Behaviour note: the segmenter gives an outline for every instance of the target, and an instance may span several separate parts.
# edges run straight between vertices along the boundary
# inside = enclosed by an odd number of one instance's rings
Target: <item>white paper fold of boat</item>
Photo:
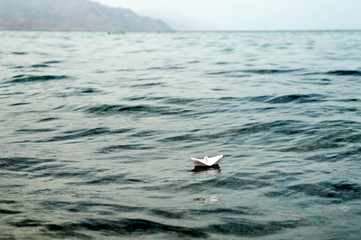
[[[202,159],[193,158],[193,156],[191,159],[194,165],[197,166],[210,167],[214,165],[217,165],[221,159],[222,159],[223,155],[219,155],[214,157],[208,158],[210,157],[206,156]]]

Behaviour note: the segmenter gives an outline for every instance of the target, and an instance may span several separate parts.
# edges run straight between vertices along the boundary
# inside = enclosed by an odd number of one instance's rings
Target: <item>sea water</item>
[[[0,37],[0,239],[108,239],[131,238],[154,239],[233,239],[246,238],[269,239],[360,239],[361,229],[361,31],[237,32],[179,32],[161,33],[53,32],[1,31]],[[224,154],[218,169],[194,170],[190,157],[200,158]]]

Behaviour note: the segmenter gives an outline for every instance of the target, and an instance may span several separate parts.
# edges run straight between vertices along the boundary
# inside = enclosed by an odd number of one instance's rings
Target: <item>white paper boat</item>
[[[208,158],[210,157],[206,156],[202,159],[193,158],[193,156],[191,159],[193,163],[196,167],[210,167],[215,165],[219,165],[218,164],[222,157],[223,159],[223,155],[219,155],[214,157]]]

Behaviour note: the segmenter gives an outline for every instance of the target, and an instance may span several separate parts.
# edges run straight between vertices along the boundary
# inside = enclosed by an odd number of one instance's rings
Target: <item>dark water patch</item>
[[[267,123],[253,123],[245,124],[243,127],[230,129],[220,133],[212,135],[210,135],[211,138],[216,137],[214,138],[225,137],[235,137],[244,135],[255,134],[261,132],[270,132],[279,133],[287,135],[299,134],[300,133],[305,132],[303,123],[301,121],[285,120],[280,120],[276,121]]]
[[[176,104],[181,105],[188,104],[199,101],[202,99],[190,98],[169,98],[165,100],[164,103],[171,104]]]
[[[166,115],[179,115],[188,113],[191,110],[170,108],[165,106],[140,105],[131,106],[121,105],[101,105],[99,106],[91,107],[85,110],[88,112],[93,114],[104,115],[108,115],[124,113],[145,113],[149,114]]]
[[[233,138],[252,135],[253,134],[257,134],[261,132],[271,132],[286,135],[291,135],[300,134],[306,131],[305,126],[301,121],[285,120],[276,121],[267,123],[252,123],[246,124],[238,128],[234,127],[226,130],[225,131],[212,134],[195,134],[197,133],[189,134],[185,134],[167,137],[159,140],[159,141],[164,142],[184,142],[207,141],[213,139],[229,138]]]
[[[294,95],[290,95],[278,96],[267,101],[265,102],[274,104],[287,103],[292,103],[290,102],[297,103],[305,103],[318,102],[322,101],[324,97],[322,95],[314,94],[308,94],[304,95],[300,94],[296,94]]]
[[[46,122],[58,120],[61,118],[53,117],[47,117],[49,118],[44,118],[37,121],[37,122],[41,123],[42,122]]]
[[[349,98],[347,99],[341,99],[338,101],[345,102],[361,102],[361,99],[359,98]]]
[[[123,183],[124,180],[126,176],[126,174],[120,174],[118,175],[106,176],[86,182],[86,184],[95,185],[101,185],[113,183]]]
[[[80,91],[80,92],[84,94],[89,94],[102,92],[100,90],[93,88],[85,88]]]
[[[29,53],[25,52],[19,52],[15,51],[17,52],[12,52],[13,55],[26,55]]]
[[[85,183],[83,184],[94,185],[99,185],[116,184],[130,184],[144,182],[143,180],[137,179],[127,178],[127,175],[125,174],[120,174],[118,175],[114,175],[99,177],[99,178],[88,181]]]
[[[143,219],[126,219],[112,220],[92,219],[88,219],[79,223],[57,224],[49,224],[45,226],[48,231],[72,231],[76,232],[81,231],[89,231],[106,234],[104,235],[108,236],[139,237],[156,234],[175,234],[179,237],[186,238],[205,238],[209,236],[206,233],[196,228],[189,228],[169,225]]]
[[[291,186],[288,189],[297,193],[302,193],[310,196],[314,196],[322,198],[337,199],[345,202],[348,201],[352,201],[361,199],[361,186],[357,184],[353,183],[341,183],[319,182],[321,183],[306,184],[302,184]],[[337,203],[339,202],[334,202]]]
[[[223,188],[238,190],[243,189],[257,189],[269,186],[272,184],[266,181],[258,180],[257,180],[249,178],[231,177],[227,177],[227,178],[220,180],[216,181],[212,184],[210,184],[212,187]]]
[[[361,133],[351,134],[344,132],[342,134],[342,132],[335,136],[335,142],[339,142],[354,143],[360,143],[361,141]]]
[[[211,90],[216,91],[225,91],[225,89],[221,88],[214,88]]]
[[[296,72],[301,70],[303,69],[252,69],[250,70],[245,70],[243,71],[247,73],[260,74],[282,74]]]
[[[32,133],[37,134],[35,133],[49,132],[56,131],[56,129],[46,128],[42,129],[20,129],[15,131],[18,133]]]
[[[234,64],[234,62],[227,62],[223,61],[221,62],[216,62],[215,65],[225,65]]]
[[[36,65],[32,65],[31,68],[47,68],[51,66],[44,64],[34,64]]]
[[[171,211],[156,209],[150,209],[149,211],[150,215],[154,215],[156,216],[165,218],[170,219],[185,219],[186,215],[184,212],[179,212]]]
[[[189,64],[194,64],[201,63],[201,61],[196,60],[187,62],[185,63]]]
[[[356,121],[345,119],[338,119],[340,120],[336,120],[322,121],[318,124],[320,128],[330,128],[339,127],[344,128],[346,125],[348,128],[352,127],[356,127],[360,126],[361,128],[361,123]]]
[[[53,61],[47,61],[42,64],[56,64],[64,62],[62,61],[55,60]]]
[[[19,75],[12,78],[14,79],[7,81],[7,83],[22,83],[37,82],[41,82],[55,80],[61,80],[70,78],[69,76],[61,75],[49,75],[33,76]]]
[[[49,142],[62,141],[78,139],[79,138],[90,137],[107,134],[111,133],[111,131],[107,128],[95,128],[93,129],[83,129],[71,131],[67,131],[63,133],[63,135],[56,136],[45,140],[41,140],[40,142]]]
[[[327,78],[304,78],[306,79],[302,79],[305,84],[322,85],[330,85],[332,84],[332,80]]]
[[[137,133],[131,135],[131,137],[137,137],[141,138],[146,137],[151,137],[160,133],[157,131],[151,131],[147,130],[149,131],[141,131]]]
[[[152,147],[141,144],[125,144],[121,145],[114,145],[102,148],[99,151],[99,153],[109,153],[122,151],[133,150],[147,150],[152,149]]]
[[[344,149],[339,148],[343,148],[349,144],[359,143],[361,139],[361,135],[356,129],[361,128],[360,123],[352,121],[346,120],[336,120],[334,121],[323,121],[318,123],[314,126],[310,127],[304,131],[304,138],[299,139],[293,144],[281,150],[282,151],[309,152],[316,150],[323,149],[335,149],[339,153],[343,153]],[[321,157],[317,156],[315,159],[326,159],[331,156],[330,160],[333,160],[337,159],[332,157],[332,153],[328,152]]]
[[[31,219],[25,219],[15,222],[9,222],[10,225],[17,227],[39,227],[43,226],[44,222],[42,221]]]
[[[353,70],[334,70],[336,71],[330,71],[325,73],[329,75],[346,76],[361,76],[361,71]]]
[[[263,95],[265,96],[258,96],[246,97],[245,100],[251,102],[266,102],[274,96],[267,95]]]
[[[211,72],[205,73],[208,75],[225,75],[235,73],[244,72],[241,70],[227,70],[225,71],[221,71]]]
[[[147,96],[141,95],[143,96],[134,96],[126,98],[125,99],[125,100],[134,101],[160,101],[168,98],[164,97],[156,96]]]
[[[26,67],[24,66],[15,66],[11,67],[8,68],[12,69],[23,69]]]
[[[262,96],[258,96],[240,97],[222,97],[218,98],[218,100],[222,101],[226,101],[243,102],[261,102],[259,103],[265,102],[270,99],[273,98],[274,98],[274,96],[268,95],[264,95]]]
[[[305,159],[319,162],[333,162],[349,160],[359,160],[359,157],[361,153],[361,147],[353,147],[345,150],[341,150],[328,153],[318,154],[309,157]]]
[[[186,191],[197,192],[202,191],[202,189],[206,189],[217,188],[222,189],[241,190],[245,190],[258,189],[272,185],[269,182],[248,178],[239,177],[235,176],[227,176],[229,177],[218,179],[210,179],[192,183],[187,182],[178,186],[171,186],[166,189],[172,189],[172,187],[174,191],[179,191],[179,190],[183,191],[188,190]]]
[[[104,114],[110,114],[122,112],[149,112],[153,113],[154,112],[162,111],[166,108],[164,107],[157,107],[145,105],[128,106],[122,105],[99,105],[101,106],[92,107],[86,110],[91,113]]]
[[[23,92],[12,92],[8,93],[0,93],[0,96],[9,96],[18,95],[22,95],[26,93]]]
[[[66,98],[70,96],[82,96],[92,94],[97,94],[101,93],[101,91],[97,89],[93,88],[78,88],[72,91],[60,92],[58,92],[53,95],[56,95],[58,97]]]
[[[287,197],[291,195],[290,191],[286,190],[279,190],[277,191],[271,191],[264,193],[264,196],[272,198]]]
[[[28,102],[20,102],[18,103],[10,104],[9,106],[11,107],[16,106],[20,106],[32,104]]]
[[[12,200],[0,199],[0,204],[13,204],[18,203],[16,201]]]
[[[12,215],[22,213],[19,211],[10,210],[6,209],[1,209],[0,207],[0,216],[1,214],[8,215]]]
[[[258,237],[271,235],[282,231],[286,229],[291,229],[295,228],[300,227],[310,226],[311,224],[305,216],[301,218],[296,220],[280,221],[274,221],[254,222],[247,220],[237,220],[235,219],[223,224],[212,225],[208,227],[209,231],[219,234],[242,237]]]
[[[218,100],[223,101],[239,101],[243,100],[243,98],[235,97],[222,97],[218,98]]]
[[[196,216],[204,216],[204,217],[216,215],[224,216],[225,215],[229,216],[230,215],[258,215],[260,214],[255,212],[255,211],[248,208],[243,207],[239,207],[237,208],[223,208],[201,209],[187,209],[177,210],[171,209],[173,210],[165,209],[152,209],[148,210],[149,214],[168,219],[192,219]]]
[[[149,88],[157,86],[164,86],[165,84],[166,83],[158,82],[153,82],[155,83],[150,83],[140,84],[132,85],[132,87],[139,88]]]
[[[292,103],[290,102],[299,103],[318,102],[323,101],[324,96],[317,94],[294,94],[290,95],[279,96],[267,95],[256,96],[242,97],[222,97],[218,100],[229,101],[250,102],[269,103],[273,104],[284,103]]]
[[[323,138],[319,138],[317,139],[310,139],[303,141],[301,141],[297,143],[293,146],[281,149],[279,150],[282,152],[301,152],[299,153],[306,152],[311,152],[316,150],[325,149],[336,149],[342,147],[342,145],[335,142],[331,139]]]
[[[73,212],[97,212],[106,210],[112,212],[112,213],[117,212],[127,213],[144,212],[146,208],[139,206],[135,207],[133,206],[129,206],[117,204],[99,203],[86,201],[86,202],[81,201],[81,202],[72,203],[68,202],[59,202],[49,201],[45,201],[41,204],[45,206],[46,206],[47,209],[51,210],[55,210],[59,208],[64,208],[68,210],[66,211]]]
[[[192,142],[196,140],[202,140],[203,138],[202,136],[198,136],[191,134],[183,134],[185,135],[180,135],[169,137],[164,138],[159,140],[159,141],[164,142],[173,142],[177,141]]]
[[[234,70],[228,70],[224,71],[212,72],[206,73],[209,75],[223,75],[227,74],[238,73],[243,72],[241,73],[259,74],[263,74],[261,75],[268,74],[284,74],[299,71],[302,69],[247,69],[236,69]]]
[[[34,167],[40,164],[54,162],[54,160],[50,159],[46,159],[28,158],[24,158],[18,157],[16,158],[0,158],[0,167],[3,168],[14,171],[23,170],[29,169]]]
[[[154,70],[152,71],[157,70],[178,70],[185,69],[185,67],[181,66],[166,66],[164,67],[153,67],[145,69],[147,70]]]

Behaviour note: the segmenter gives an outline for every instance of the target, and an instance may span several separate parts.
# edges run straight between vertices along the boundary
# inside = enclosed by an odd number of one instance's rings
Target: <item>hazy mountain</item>
[[[169,26],[162,21],[140,16],[128,9],[108,7],[88,0],[0,0],[0,29],[31,30],[95,30],[118,31],[164,31],[171,30]]]
[[[195,31],[199,30],[204,31],[215,30],[219,29],[219,28],[213,25],[206,23],[200,21],[196,19],[186,17],[177,11],[172,9],[165,9],[159,8],[157,9],[153,9],[140,12],[142,13],[140,14],[149,16],[153,17],[164,21],[173,29],[181,31]]]

